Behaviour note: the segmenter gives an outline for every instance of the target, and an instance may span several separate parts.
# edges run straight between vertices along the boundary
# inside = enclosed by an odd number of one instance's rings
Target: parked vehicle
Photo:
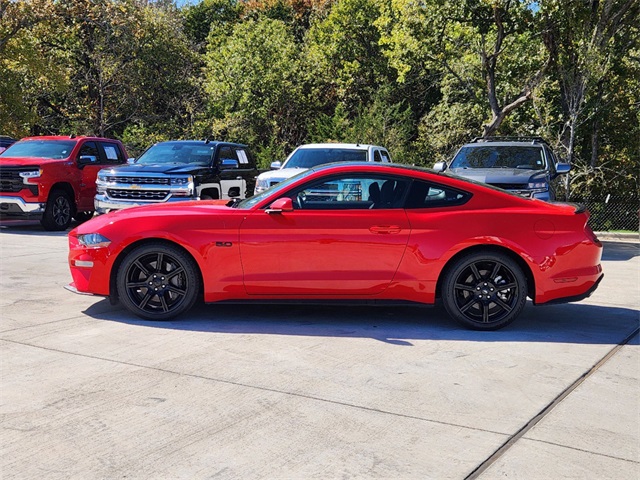
[[[558,162],[550,146],[541,137],[490,137],[486,138],[477,138],[460,148],[450,163],[439,162],[434,165],[434,170],[443,171],[447,169],[454,174],[479,181],[531,198],[536,198],[547,201],[554,201],[556,197],[557,180],[560,175],[567,174],[570,170],[570,164]]]
[[[512,322],[524,308],[527,295],[537,304],[577,301],[590,295],[603,277],[600,260],[603,247],[587,225],[589,215],[581,206],[539,202],[457,177],[416,168],[384,164],[358,162],[326,165],[312,168],[250,199],[233,202],[214,201],[156,205],[97,217],[69,232],[71,290],[118,298],[134,315],[153,320],[166,320],[187,312],[199,297],[206,302],[284,301],[394,302],[432,304],[440,297],[450,315],[467,327],[484,330],[501,328]]]
[[[0,155],[0,215],[8,217],[39,218],[43,227],[48,231],[65,230],[74,218],[79,221],[84,221],[94,215],[94,198],[96,191],[96,176],[99,170],[107,165],[114,166],[126,163],[127,153],[122,143],[116,140],[97,137],[56,136],[27,137],[15,143]]]
[[[382,163],[391,163],[391,157],[384,147],[372,145],[336,143],[327,143],[323,144],[308,144],[297,147],[282,164],[278,161],[271,163],[271,171],[260,174],[257,179],[254,194],[260,193],[274,185],[307,169],[318,165],[344,161],[368,161]]]
[[[11,137],[5,136],[0,136],[0,154],[4,151],[10,146],[17,141],[17,140]]]
[[[244,198],[252,193],[258,172],[255,162],[246,145],[215,141],[182,140],[162,142],[153,145],[129,165],[116,168],[108,168],[99,172],[97,180],[97,193],[95,199],[95,209],[100,214],[134,206],[199,199],[221,199]]]

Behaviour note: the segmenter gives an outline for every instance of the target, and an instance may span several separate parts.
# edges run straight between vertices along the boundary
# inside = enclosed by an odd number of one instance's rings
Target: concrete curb
[[[605,232],[595,232],[595,233],[599,240],[610,241],[636,242],[640,242],[640,233]]]

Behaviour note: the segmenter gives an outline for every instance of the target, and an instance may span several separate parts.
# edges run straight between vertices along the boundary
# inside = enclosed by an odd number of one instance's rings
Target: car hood
[[[302,168],[284,168],[282,169],[274,170],[265,172],[260,174],[259,177],[260,180],[278,181],[282,181],[289,178],[294,176],[307,170],[308,169]]]
[[[520,169],[510,168],[451,168],[449,171],[453,174],[466,178],[489,184],[525,184],[534,179],[541,179],[545,177],[545,172],[540,170]]]
[[[61,159],[56,159],[33,157],[0,157],[0,165],[25,166],[37,165],[39,166],[49,164],[61,164],[59,163],[74,164],[69,158]]]
[[[135,164],[120,166],[107,169],[116,174],[127,175],[143,173],[156,174],[187,174],[196,172],[199,170],[208,168],[207,166],[195,164],[170,163],[166,164]]]

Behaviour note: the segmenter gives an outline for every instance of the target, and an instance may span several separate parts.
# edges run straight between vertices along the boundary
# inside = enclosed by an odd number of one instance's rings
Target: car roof
[[[302,149],[325,148],[346,148],[363,150],[367,150],[370,148],[385,148],[380,146],[368,144],[339,143],[315,143],[311,144],[307,144],[301,145],[296,149]]]
[[[157,142],[156,145],[161,144],[180,144],[203,145],[210,145],[215,146],[220,144],[236,146],[247,147],[247,145],[233,142],[220,141],[216,140],[169,140],[165,141]]]
[[[37,136],[25,137],[18,141],[50,140],[58,141],[61,140],[71,140],[73,141],[83,139],[98,140],[102,141],[106,140],[111,141],[120,141],[118,140],[104,137],[86,136],[48,136]]]
[[[486,147],[496,147],[516,146],[537,147],[542,148],[544,144],[539,142],[523,141],[492,141],[490,142],[476,142],[464,144],[463,147],[477,148]]]

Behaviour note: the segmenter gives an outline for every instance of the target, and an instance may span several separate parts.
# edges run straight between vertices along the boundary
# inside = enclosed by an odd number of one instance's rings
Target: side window
[[[113,143],[106,142],[102,142],[101,144],[104,154],[104,163],[109,164],[120,164],[125,163],[126,160],[121,150],[117,144]]]
[[[85,142],[82,146],[79,152],[79,157],[85,157],[89,159],[89,164],[95,164],[99,163],[100,156],[96,142]]]
[[[378,176],[372,177],[364,176],[362,177],[338,177],[309,185],[294,194],[293,198],[295,208],[305,210],[336,210],[401,208],[409,180],[393,177],[382,177]]]
[[[380,151],[379,150],[375,150],[374,153],[374,161],[377,162],[382,162],[382,157],[381,159]]]
[[[380,152],[382,159],[383,162],[389,163],[391,162],[390,157],[387,151],[385,150],[381,150]]]
[[[410,187],[408,196],[405,205],[405,209],[411,209],[430,208],[461,205],[467,202],[471,197],[470,193],[444,186],[427,182],[415,180]]]
[[[220,150],[219,156],[219,160],[221,161],[230,159],[239,161],[238,155],[237,157],[236,152],[231,146],[222,146]]]
[[[241,166],[249,166],[250,162],[250,160],[248,156],[246,151],[243,149],[236,149],[236,151],[237,157]]]

